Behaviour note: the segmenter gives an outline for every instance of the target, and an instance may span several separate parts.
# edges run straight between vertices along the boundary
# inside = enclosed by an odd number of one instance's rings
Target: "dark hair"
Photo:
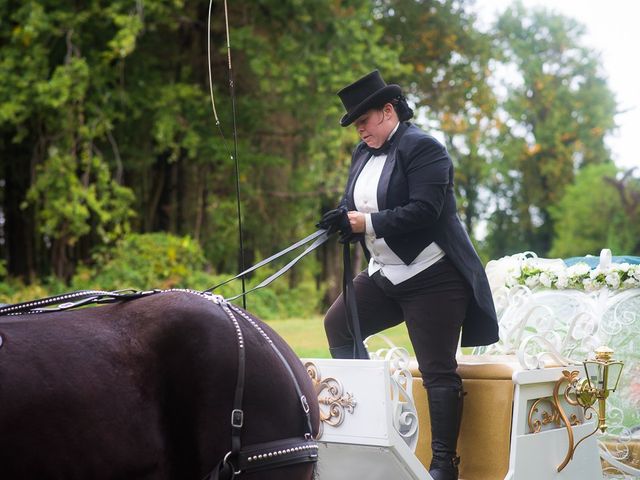
[[[403,95],[398,95],[400,96],[395,97],[391,102],[398,116],[400,121],[406,121],[412,118],[414,113],[412,109],[410,108],[406,99]]]
[[[381,110],[387,103],[391,103],[398,117],[401,122],[406,121],[413,118],[414,113],[412,109],[410,108],[406,99],[403,95],[399,95],[389,100],[386,100],[375,108],[377,110]]]

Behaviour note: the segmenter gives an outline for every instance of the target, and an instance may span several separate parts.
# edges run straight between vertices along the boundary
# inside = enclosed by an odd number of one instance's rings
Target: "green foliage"
[[[114,248],[103,249],[94,255],[94,263],[79,268],[71,283],[71,289],[85,289],[116,290],[130,288],[138,290],[177,288],[204,290],[221,283],[235,275],[226,273],[214,274],[209,273],[200,245],[189,237],[179,237],[163,233],[131,234],[120,240]],[[291,273],[279,278],[269,286],[248,295],[247,302],[250,310],[260,317],[266,319],[273,319],[310,316],[318,310],[321,294],[316,285],[312,269],[308,265],[293,288],[290,283]],[[258,270],[246,283],[246,290],[250,289],[275,272],[277,266],[267,266]],[[241,293],[241,281],[237,280],[214,290],[216,294],[229,298]],[[234,301],[241,306],[242,299]]]
[[[53,277],[77,287],[140,288],[175,286],[206,288],[238,271],[234,156],[239,160],[246,267],[308,234],[323,211],[335,207],[342,193],[357,133],[337,126],[344,109],[334,92],[376,67],[388,82],[401,84],[416,109],[416,121],[442,132],[456,167],[456,184],[461,216],[470,232],[486,220],[488,233],[483,246],[484,259],[532,249],[543,255],[548,251],[558,217],[551,214],[581,168],[610,159],[602,139],[613,126],[614,101],[600,72],[596,55],[582,46],[580,26],[564,17],[515,5],[486,33],[477,28],[470,1],[446,0],[262,0],[229,4],[237,126],[237,156],[234,149],[223,2],[214,2],[211,29],[213,87],[223,140],[211,113],[206,56],[206,2],[171,0],[68,3],[57,0],[14,2],[0,0],[0,204],[6,220],[0,261],[5,260],[6,284]],[[332,297],[340,270],[336,247],[320,251],[316,262],[306,258],[292,273],[248,299],[261,315],[281,317],[323,308],[317,299]],[[495,71],[506,67],[517,73],[518,81],[504,86],[505,95],[494,95]],[[629,248],[634,232],[612,228],[606,244]],[[631,197],[623,209],[628,219],[634,219]],[[183,252],[191,260],[171,259],[171,250]],[[60,286],[40,279],[42,290]],[[150,241],[149,232],[163,232],[167,235]],[[254,285],[265,272],[248,280]],[[126,251],[139,251],[140,261]],[[235,284],[224,295],[239,291]]]
[[[384,30],[381,25],[371,21],[371,2],[364,0],[344,3],[329,1],[305,0],[291,1],[263,0],[246,6],[249,20],[243,27],[233,31],[233,41],[249,60],[237,77],[238,92],[243,98],[240,111],[250,112],[251,117],[243,116],[240,124],[251,127],[252,144],[241,152],[241,157],[254,159],[242,165],[246,180],[242,184],[246,197],[247,225],[249,241],[257,251],[269,252],[285,246],[309,231],[327,205],[335,206],[341,194],[355,140],[354,132],[336,127],[343,110],[335,91],[375,67],[391,72],[407,70],[399,59],[400,45],[383,45]]]
[[[426,117],[428,124],[427,128],[437,129],[444,134],[447,148],[452,156],[456,169],[456,182],[459,210],[468,230],[472,232],[479,219],[480,212],[486,208],[486,199],[480,199],[480,192],[490,173],[490,157],[487,145],[489,141],[488,134],[495,127],[493,119],[496,103],[489,81],[490,74],[489,63],[492,57],[491,36],[474,27],[475,17],[463,2],[447,0],[443,1],[427,0],[379,0],[374,10],[385,30],[383,40],[387,46],[402,44],[401,61],[411,68],[391,70],[391,79],[403,86],[418,108],[417,122]]]
[[[210,111],[205,108],[207,99],[203,91],[195,85],[185,84],[173,84],[161,89],[158,93],[158,97],[154,106],[154,115],[153,138],[155,142],[155,148],[158,153],[169,152],[168,162],[178,161],[182,154],[188,159],[193,159],[197,158],[203,143],[204,138],[211,134],[198,125],[206,125]]]
[[[22,280],[13,278],[3,278],[0,282],[0,303],[9,304],[17,303],[45,297],[57,294],[63,293],[69,289],[64,283],[54,277],[49,277],[26,285]]]
[[[204,259],[200,246],[189,237],[178,237],[163,233],[131,234],[118,241],[115,248],[103,249],[94,255],[95,266],[81,266],[73,279],[72,287],[77,289],[86,288],[113,290],[128,288],[143,290],[154,288],[171,288],[184,285],[184,281],[194,272],[204,268]]]
[[[619,193],[610,181],[621,175],[617,168],[611,164],[589,166],[580,172],[572,185],[568,186],[562,199],[550,209],[556,225],[553,246],[550,255],[554,257],[563,257],[582,256],[588,254],[596,254],[603,248],[610,248],[614,254],[623,255],[638,254],[638,238],[640,238],[640,212],[636,212],[635,219],[627,216]],[[635,179],[635,191],[640,192],[640,182]]]
[[[63,238],[66,244],[73,246],[80,237],[89,233],[92,227],[92,220],[97,224],[95,228],[104,244],[120,237],[129,231],[129,219],[135,214],[129,207],[133,199],[131,190],[114,182],[106,165],[99,157],[88,154],[81,159],[62,153],[55,147],[50,147],[45,163],[38,165],[36,179],[27,193],[23,209],[30,204],[38,204],[37,217],[40,233],[54,239]]]
[[[246,298],[247,309],[261,318],[267,320],[275,320],[298,317],[307,318],[316,314],[320,311],[323,290],[318,288],[315,281],[309,274],[305,274],[303,278],[298,280],[295,286],[291,287],[291,273],[278,278],[268,286],[248,294]],[[217,289],[213,292],[227,297],[231,297],[241,293],[241,283],[239,279],[231,284]],[[251,289],[276,270],[265,267],[259,271],[259,274],[246,281],[246,290]],[[233,276],[229,274],[216,276],[214,282],[203,288],[208,288]],[[238,298],[232,302],[238,305],[242,305],[242,299]]]
[[[93,1],[81,8],[53,1],[41,2],[26,1],[7,13],[0,32],[0,42],[6,44],[0,63],[0,131],[17,152],[31,143],[34,147],[28,159],[11,156],[2,160],[4,169],[20,172],[6,179],[11,189],[23,182],[28,170],[35,173],[18,202],[33,226],[45,252],[51,244],[49,261],[54,274],[67,279],[73,268],[68,259],[73,257],[80,239],[91,237],[91,243],[106,244],[128,232],[133,198],[131,190],[112,177],[109,161],[102,152],[101,145],[112,140],[113,119],[108,116],[110,97],[104,94],[117,83],[118,71],[111,63],[115,49],[120,60],[131,53],[142,25],[141,17],[130,11],[124,2],[115,2],[105,9]],[[0,7],[4,12],[9,7],[5,4]]]
[[[572,20],[543,9],[526,10],[519,2],[502,14],[496,25],[496,44],[502,53],[503,62],[518,73],[518,78],[507,83],[508,95],[502,106],[502,123],[498,140],[501,162],[496,165],[493,191],[502,206],[497,209],[491,221],[492,238],[509,237],[517,252],[533,249],[540,255],[547,254],[551,246],[554,224],[550,210],[561,198],[566,187],[572,183],[575,173],[586,165],[608,162],[610,156],[603,139],[614,127],[615,101],[600,71],[596,54],[581,44],[584,28]],[[492,253],[496,256],[506,253],[494,248]]]

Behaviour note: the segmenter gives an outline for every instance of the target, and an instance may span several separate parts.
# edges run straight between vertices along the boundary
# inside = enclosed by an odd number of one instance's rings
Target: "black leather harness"
[[[314,439],[309,405],[289,364],[273,342],[256,321],[239,308],[216,295],[212,300],[220,305],[235,327],[238,345],[238,372],[231,421],[232,430],[231,441],[231,449],[221,461],[205,479],[210,480],[230,480],[242,472],[250,472],[302,463],[317,462],[318,452],[318,446]],[[244,422],[244,413],[242,409],[242,402],[244,390],[245,360],[245,350],[244,337],[237,316],[239,316],[252,326],[268,343],[287,372],[296,390],[305,419],[306,432],[300,437],[294,437],[270,442],[250,445],[245,447],[241,446],[241,433]]]

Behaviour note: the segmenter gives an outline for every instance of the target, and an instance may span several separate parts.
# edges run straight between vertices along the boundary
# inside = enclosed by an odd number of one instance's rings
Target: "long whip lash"
[[[227,47],[229,85],[230,89],[232,106],[232,122],[234,146],[234,151],[232,155],[218,117],[214,99],[212,79],[211,52],[211,22],[212,0],[209,0],[207,31],[207,46],[208,74],[210,95],[212,107],[216,124],[222,137],[224,146],[230,158],[234,161],[235,168],[237,213],[240,251],[239,252],[240,265],[239,272],[245,271],[242,219],[241,208],[238,153],[236,114],[235,89],[234,87],[229,28],[227,1],[224,1],[225,21]],[[243,307],[246,311],[246,297],[245,280],[242,276],[242,297]]]

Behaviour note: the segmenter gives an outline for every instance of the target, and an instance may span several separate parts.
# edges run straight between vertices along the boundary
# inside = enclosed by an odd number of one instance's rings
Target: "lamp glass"
[[[606,386],[607,390],[614,391],[617,389],[623,366],[623,362],[613,362],[608,365],[607,385]]]
[[[600,390],[604,390],[604,370],[605,366],[601,363],[597,361],[588,360],[584,362],[585,371],[590,388]]]

